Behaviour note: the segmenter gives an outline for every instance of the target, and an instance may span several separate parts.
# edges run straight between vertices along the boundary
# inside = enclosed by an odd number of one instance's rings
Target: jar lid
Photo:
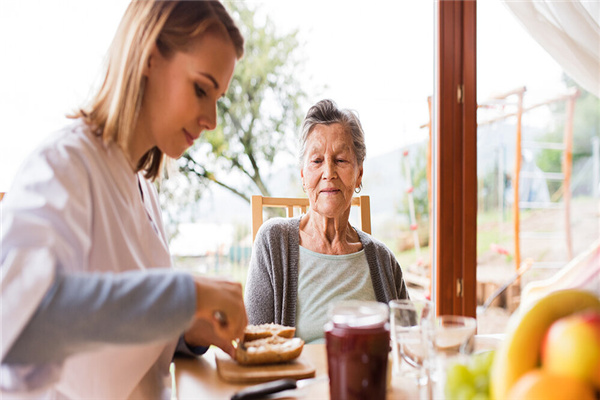
[[[381,325],[388,321],[389,315],[388,304],[372,301],[342,301],[330,305],[328,312],[329,319],[337,326],[346,326],[356,328],[368,328]]]

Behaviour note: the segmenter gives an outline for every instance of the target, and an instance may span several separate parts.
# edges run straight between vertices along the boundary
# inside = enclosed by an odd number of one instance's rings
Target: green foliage
[[[198,182],[210,185],[217,184],[249,202],[252,194],[271,195],[264,178],[269,175],[278,156],[295,154],[297,132],[303,116],[301,105],[306,96],[298,80],[298,70],[302,65],[296,31],[282,34],[277,31],[273,22],[250,2],[229,2],[225,4],[232,14],[245,38],[245,53],[243,59],[238,62],[228,92],[218,104],[219,125],[216,130],[204,133],[199,141],[179,161],[180,170],[187,176],[191,185],[199,192],[204,188]]]

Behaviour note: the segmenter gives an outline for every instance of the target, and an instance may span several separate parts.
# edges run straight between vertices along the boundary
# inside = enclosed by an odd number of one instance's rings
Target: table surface
[[[226,354],[216,347],[211,347],[204,356],[197,358],[176,358],[174,364],[174,397],[180,400],[191,399],[230,399],[233,394],[252,384],[237,384],[224,381],[218,375],[216,363],[216,352]],[[386,398],[397,400],[414,399],[419,398],[415,380],[405,374],[391,374],[393,357],[389,357],[389,370],[391,378],[389,382]],[[326,349],[324,344],[311,344],[304,346],[301,356],[313,364],[316,370],[316,377],[328,376]],[[294,396],[284,398],[321,399],[329,399],[329,391],[328,380],[324,379],[297,392]],[[475,335],[475,351],[495,349],[499,344],[505,335]],[[412,368],[405,365],[401,368],[404,372]]]
[[[221,379],[218,374],[215,357],[215,352],[222,352],[217,348],[211,347],[205,355],[196,359],[186,358],[177,358],[174,363],[175,389],[174,395],[180,400],[189,399],[230,399],[234,393],[250,385],[244,384],[229,383]],[[410,379],[395,375],[391,380],[387,394],[387,399],[411,399],[418,398],[416,387]],[[327,376],[327,365],[325,345],[321,344],[304,345],[302,356],[313,364],[316,369],[316,377]],[[298,391],[298,396],[289,398],[318,399],[329,399],[329,391],[328,380],[325,379]],[[391,356],[389,362],[392,362]]]

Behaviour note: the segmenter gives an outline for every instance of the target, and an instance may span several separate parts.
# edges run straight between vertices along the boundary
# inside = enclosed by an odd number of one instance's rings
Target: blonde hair
[[[126,150],[129,137],[133,134],[144,95],[145,79],[143,72],[155,44],[163,56],[168,57],[178,51],[186,51],[192,39],[211,29],[216,29],[230,38],[235,48],[238,59],[243,55],[244,39],[227,11],[219,1],[180,1],[132,0],[125,12],[109,50],[107,72],[100,90],[93,98],[89,108],[79,110],[72,118],[83,117],[88,125],[106,142],[114,142]],[[143,170],[146,178],[154,180],[161,174],[164,154],[155,146],[142,156],[136,168],[138,171]]]

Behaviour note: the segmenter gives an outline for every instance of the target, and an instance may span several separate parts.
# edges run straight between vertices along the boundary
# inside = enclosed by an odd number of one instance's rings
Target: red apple
[[[600,311],[585,311],[564,317],[556,321],[550,326],[543,339],[541,353],[543,369],[551,373],[579,378],[592,384],[600,390]]]

